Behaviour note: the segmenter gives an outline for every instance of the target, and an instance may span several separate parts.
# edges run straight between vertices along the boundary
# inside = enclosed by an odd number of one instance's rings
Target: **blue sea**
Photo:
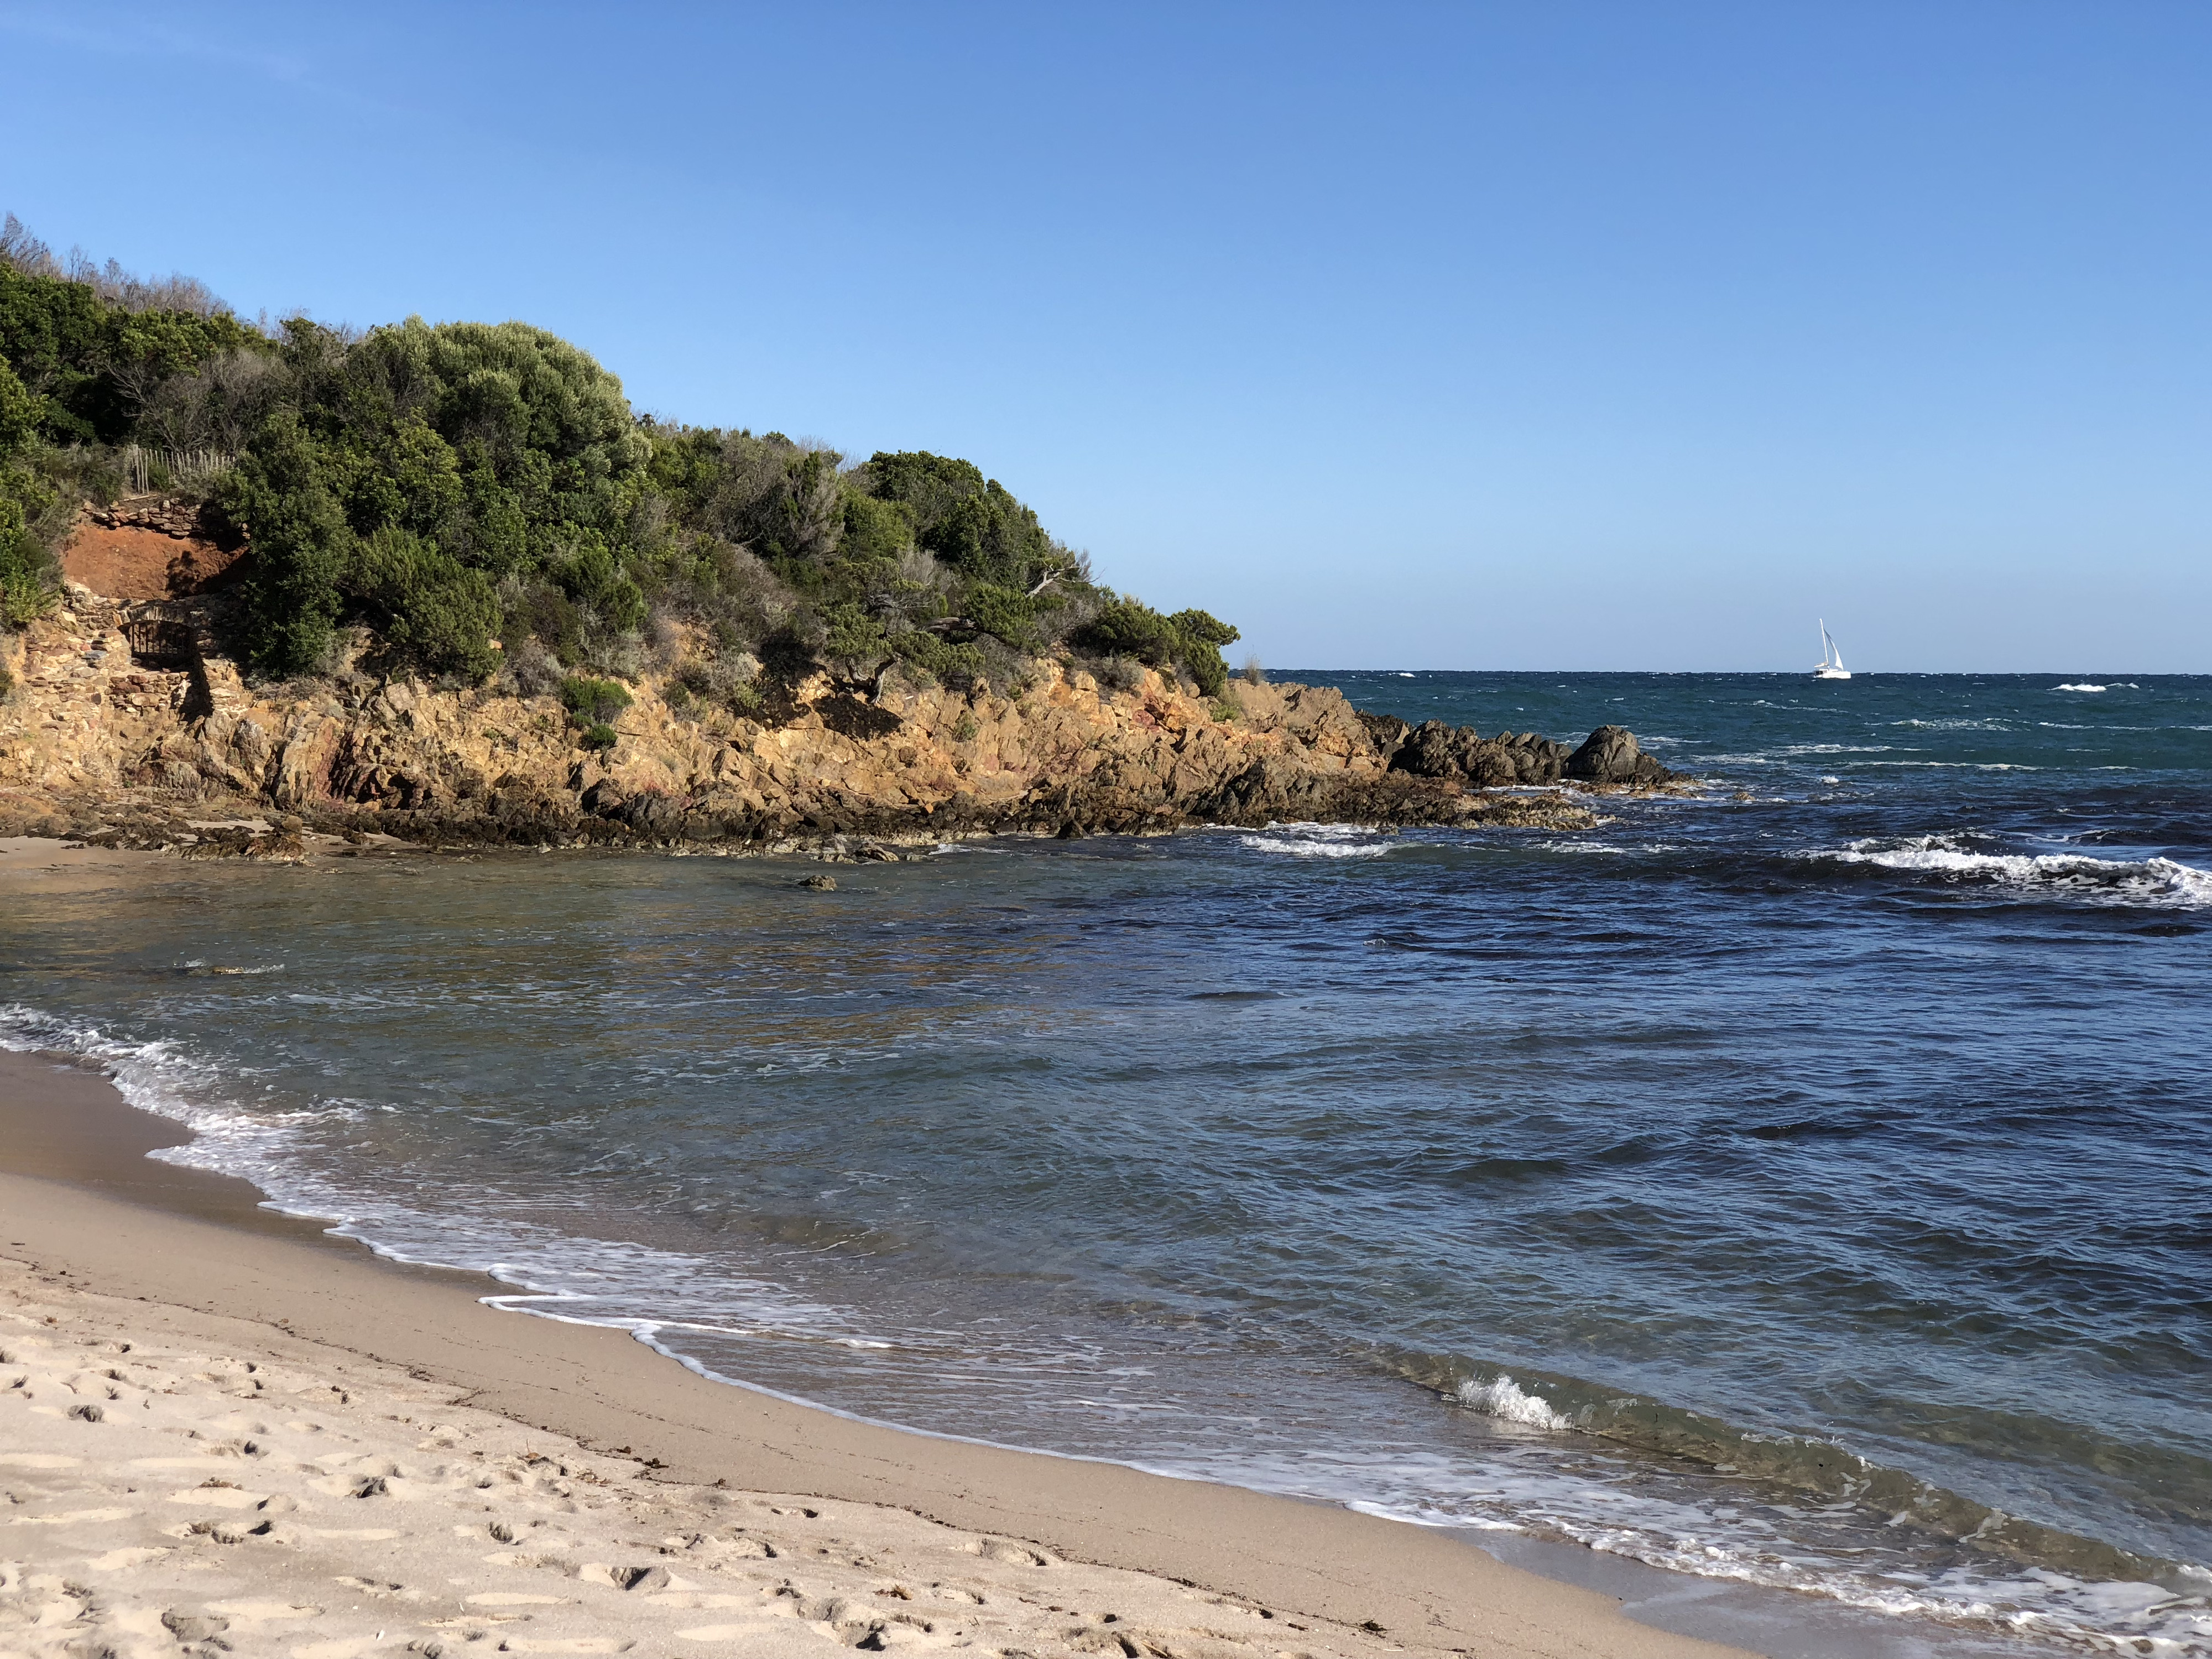
[[[1297,1493],[1510,1542],[1546,1540],[1802,1599],[1942,1651],[2212,1651],[2212,678],[1308,673],[1373,711],[1574,739],[1614,721],[1700,786],[1688,796],[1601,799],[1593,829],[1374,831],[1322,823],[1079,841],[969,841],[921,862],[839,868],[834,894],[799,889],[799,860],[578,854],[411,856],[274,870],[160,862],[108,889],[15,901],[0,917],[0,1041],[99,1057],[133,1099],[199,1132],[180,1158],[230,1171],[390,1255],[493,1272],[511,1308],[621,1325],[703,1372],[878,1420]]]

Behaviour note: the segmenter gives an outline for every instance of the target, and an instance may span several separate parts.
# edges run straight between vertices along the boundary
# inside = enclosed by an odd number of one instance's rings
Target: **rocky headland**
[[[613,747],[592,749],[556,696],[526,696],[505,675],[477,687],[358,672],[250,684],[225,645],[237,556],[159,501],[88,517],[71,546],[64,604],[0,643],[0,835],[44,834],[210,851],[286,852],[302,832],[452,845],[635,844],[898,856],[899,847],[990,832],[1070,836],[1290,820],[1577,827],[1592,821],[1588,791],[1664,788],[1675,781],[1622,727],[1602,727],[1578,747],[1533,733],[1497,735],[1360,714],[1334,688],[1233,681],[1218,699],[1141,664],[1040,656],[1011,674],[955,690],[893,663],[861,679],[816,662],[762,676],[757,707],[744,713],[691,699],[672,677],[641,676],[613,722]],[[260,821],[262,830],[212,829],[224,821]]]

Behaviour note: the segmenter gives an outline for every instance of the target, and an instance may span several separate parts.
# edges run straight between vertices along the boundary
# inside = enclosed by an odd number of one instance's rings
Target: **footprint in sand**
[[[189,1488],[169,1494],[167,1501],[173,1504],[228,1510],[257,1508],[267,1501],[270,1494],[252,1492],[226,1486]]]
[[[239,1624],[257,1625],[278,1620],[311,1619],[321,1616],[323,1609],[318,1606],[270,1600],[241,1600],[208,1603],[208,1613]]]
[[[1027,1547],[997,1539],[982,1539],[969,1541],[957,1547],[961,1551],[1005,1565],[1039,1567],[1049,1567],[1060,1565],[1054,1558]]]
[[[86,1571],[99,1572],[127,1571],[172,1553],[169,1548],[134,1547],[118,1548],[85,1561]]]
[[[106,1522],[131,1518],[136,1511],[121,1508],[102,1508],[72,1511],[53,1516],[12,1518],[2,1524],[12,1526],[64,1526]]]

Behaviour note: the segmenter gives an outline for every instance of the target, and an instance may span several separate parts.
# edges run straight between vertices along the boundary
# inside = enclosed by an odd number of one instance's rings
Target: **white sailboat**
[[[1823,645],[1823,659],[1813,672],[1815,679],[1830,680],[1848,680],[1852,677],[1842,662],[1839,651],[1821,619],[1820,630]]]

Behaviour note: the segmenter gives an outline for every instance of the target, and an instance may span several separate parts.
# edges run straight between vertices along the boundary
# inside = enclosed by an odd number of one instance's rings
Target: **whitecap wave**
[[[1555,1410],[1547,1401],[1519,1388],[1510,1375],[1502,1374],[1486,1382],[1469,1377],[1460,1383],[1454,1395],[1459,1405],[1493,1419],[1549,1431],[1570,1430],[1576,1426],[1571,1418]]]
[[[2101,902],[2189,908],[2212,908],[2212,872],[2158,855],[2138,860],[2103,859],[2081,854],[2032,854],[1985,851],[1971,845],[1968,838],[1947,834],[1901,839],[1870,838],[1806,855],[1817,860],[1925,873],[1957,880],[1974,880]]]
[[[1888,722],[1893,727],[1935,731],[1972,730],[2002,731],[2011,729],[2012,721],[1999,718],[1973,719],[1958,718],[1938,719],[1905,719]]]
[[[1339,823],[1293,823],[1268,824],[1263,832],[1239,836],[1239,844],[1254,851],[1299,858],[1364,859],[1379,857],[1389,852],[1393,842],[1359,826]]]
[[[2060,684],[2051,689],[2057,691],[2080,693],[2102,693],[2112,688],[2106,685],[2084,683],[2069,683]]]
[[[1700,763],[1711,765],[1735,764],[1775,765],[1813,756],[1856,756],[1917,751],[1907,750],[1899,752],[1895,745],[1875,744],[1846,744],[1828,743],[1780,745],[1771,749],[1735,753],[1718,753],[1700,757]]]
[[[1386,844],[1358,845],[1299,841],[1262,836],[1242,836],[1241,844],[1254,850],[1297,857],[1342,859],[1364,859],[1382,856],[1390,850]]]

